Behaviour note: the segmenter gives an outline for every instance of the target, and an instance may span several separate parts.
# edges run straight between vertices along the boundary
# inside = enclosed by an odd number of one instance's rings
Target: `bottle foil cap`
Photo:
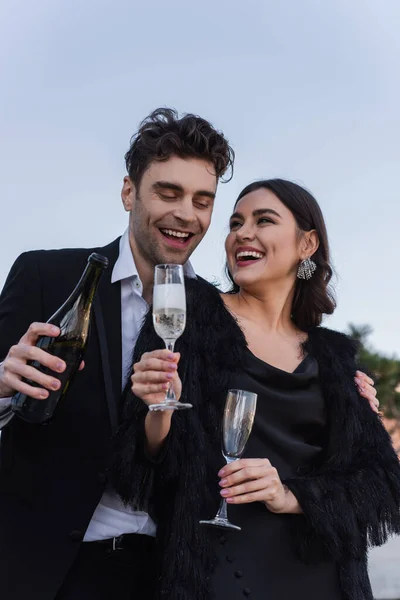
[[[108,265],[108,258],[104,256],[97,253],[93,253],[88,257],[88,262],[89,262],[105,269]]]

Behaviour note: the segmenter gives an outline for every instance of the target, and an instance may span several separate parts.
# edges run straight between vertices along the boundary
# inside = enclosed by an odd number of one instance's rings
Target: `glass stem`
[[[216,519],[221,519],[227,521],[228,521],[227,510],[227,503],[225,498],[222,498],[218,512],[216,516]],[[235,458],[224,456],[225,460],[228,465],[238,459],[236,458]]]
[[[165,402],[168,403],[176,403],[177,401],[175,393],[173,389],[172,384],[169,384],[168,390],[167,390],[165,398]],[[167,350],[173,353],[174,352],[175,340],[166,340],[165,343]]]
[[[221,501],[219,509],[216,515],[215,519],[221,520],[228,521],[227,510],[227,503],[225,498],[224,497]]]

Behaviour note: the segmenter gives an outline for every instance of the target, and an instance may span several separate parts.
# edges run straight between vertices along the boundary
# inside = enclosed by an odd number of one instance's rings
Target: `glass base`
[[[167,402],[169,403],[164,402],[162,403],[149,405],[149,410],[152,411],[178,410],[180,410],[192,408],[192,405],[188,403],[182,403],[177,401],[175,402]]]
[[[241,531],[241,527],[235,525],[229,522],[228,520],[221,518],[215,517],[217,518],[215,518],[211,520],[202,520],[199,522],[200,524],[213,526],[221,528],[236,530]]]

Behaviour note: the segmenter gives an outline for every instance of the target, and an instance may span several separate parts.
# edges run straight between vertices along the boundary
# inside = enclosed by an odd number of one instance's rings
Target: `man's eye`
[[[178,197],[174,194],[169,194],[159,193],[160,197],[165,200],[172,200],[177,198]]]

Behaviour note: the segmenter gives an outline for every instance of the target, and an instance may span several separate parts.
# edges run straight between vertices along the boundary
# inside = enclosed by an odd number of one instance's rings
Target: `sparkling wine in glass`
[[[257,398],[257,394],[242,390],[229,390],[227,396],[224,412],[222,428],[222,453],[228,465],[237,460],[243,455],[244,450],[252,429],[256,410]],[[221,502],[220,507],[214,519],[210,520],[203,520],[199,523],[214,526],[236,530],[241,530],[240,527],[229,522],[227,515],[227,504],[224,497]]]
[[[155,331],[163,340],[167,349],[173,353],[176,340],[181,336],[184,331],[186,323],[186,300],[183,267],[181,265],[171,264],[165,264],[155,266],[153,298],[153,320]],[[165,399],[162,403],[150,405],[148,409],[152,411],[161,410],[171,410],[191,408],[191,404],[179,402],[176,398],[172,385],[170,385],[166,393]]]

